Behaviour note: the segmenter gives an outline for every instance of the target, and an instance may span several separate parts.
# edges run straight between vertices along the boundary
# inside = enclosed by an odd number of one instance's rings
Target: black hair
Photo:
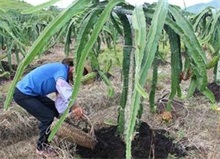
[[[64,58],[62,61],[63,64],[70,66],[74,66],[73,59],[74,58]]]

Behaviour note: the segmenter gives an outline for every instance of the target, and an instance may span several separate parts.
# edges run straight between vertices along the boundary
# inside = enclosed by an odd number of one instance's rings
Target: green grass
[[[112,67],[116,66],[120,66],[120,67],[122,66],[123,52],[123,48],[119,45],[117,45],[115,51],[112,47],[112,49],[106,48],[103,50],[102,51],[102,52],[99,56],[98,60],[100,64],[102,70],[105,70],[108,64],[109,64],[110,62]]]
[[[9,12],[9,11],[15,14],[16,16],[19,12],[20,13],[28,9],[30,9],[30,7],[35,7],[30,4],[22,0],[0,0],[0,10],[3,10],[5,12]],[[60,12],[59,8],[55,7],[50,8],[53,10],[48,9],[50,10],[44,11],[45,10],[35,12],[32,14],[30,15],[39,16],[47,16],[56,15]],[[11,17],[13,15],[12,13]]]
[[[31,6],[31,5],[23,1],[13,0],[1,0],[0,3],[1,8],[0,6],[0,8],[6,11],[9,10],[18,10],[20,11]]]

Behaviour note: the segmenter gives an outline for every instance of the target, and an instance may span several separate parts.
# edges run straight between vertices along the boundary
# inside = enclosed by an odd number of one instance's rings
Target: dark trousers
[[[33,96],[27,95],[23,93],[16,88],[15,87],[15,91],[13,97],[16,103],[22,107],[29,113],[34,116],[34,117],[40,121],[39,128],[40,132],[40,136],[37,143],[37,147],[40,151],[41,150],[45,147],[43,146],[48,144],[48,139],[50,132],[50,126],[54,119],[54,117],[58,117],[59,114],[55,107],[55,102],[46,96]]]

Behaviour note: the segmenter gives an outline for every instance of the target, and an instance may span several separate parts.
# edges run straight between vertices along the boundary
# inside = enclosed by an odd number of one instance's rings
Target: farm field
[[[142,139],[145,143],[142,144],[135,139],[137,146],[133,152],[137,159],[141,151],[145,158],[147,154],[155,152],[156,158],[184,158],[188,159],[207,158],[214,159],[220,157],[219,148],[220,150],[219,141],[220,137],[219,132],[219,115],[217,111],[211,109],[209,101],[203,96],[196,96],[189,99],[181,99],[188,111],[188,115],[177,117],[167,123],[162,121],[162,116],[159,114],[154,114],[150,113],[148,101],[144,101],[144,113],[141,120],[149,126],[143,126],[144,132],[146,133]],[[51,144],[56,148],[59,154],[58,158],[98,158],[102,157],[105,158],[124,157],[124,148],[120,142],[119,138],[114,139],[114,126],[117,121],[117,110],[119,106],[119,98],[121,89],[121,80],[119,76],[119,69],[115,69],[111,83],[112,81],[116,93],[114,97],[109,98],[106,92],[107,88],[103,81],[96,81],[93,83],[86,85],[83,84],[77,99],[81,106],[83,106],[95,127],[95,131],[100,138],[106,141],[111,140],[115,143],[107,143],[111,146],[117,148],[117,152],[112,150],[92,150],[78,146],[74,143],[61,139],[55,137]],[[41,158],[35,155],[35,143],[38,136],[37,121],[13,102],[9,110],[3,111],[2,106],[0,117],[1,121],[0,128],[0,134],[1,144],[0,155],[2,159],[25,158],[29,159],[36,158]],[[64,55],[59,45],[50,51],[52,52],[33,62],[33,67],[37,66],[41,64],[56,61],[60,61]],[[165,92],[169,91],[169,77],[170,79],[169,71],[164,71],[165,67],[169,70],[169,65],[161,66],[162,71],[159,76],[166,80],[159,82],[157,98],[161,98]],[[8,88],[11,82],[10,80],[1,81],[1,101],[2,105],[7,94]],[[171,147],[176,145],[175,152]],[[152,137],[151,131],[154,131],[154,137]],[[122,148],[121,152],[119,154],[119,148]],[[106,131],[112,132],[108,134]],[[147,143],[151,145],[146,145]]]
[[[32,6],[24,1],[10,0],[0,0],[0,7],[0,124],[0,159],[22,159],[43,158],[36,155],[35,146],[38,136],[38,121],[30,115],[14,102],[12,97],[17,83],[26,73],[45,63],[56,62],[68,57],[73,58],[74,67],[73,90],[66,113],[75,100],[86,110],[85,120],[76,121],[63,116],[52,124],[51,145],[57,152],[57,159],[82,158],[113,158],[138,159],[142,158],[159,159],[215,159],[220,158],[220,103],[220,13],[217,9],[208,7],[196,14],[183,10],[177,6],[169,4],[167,0],[160,0],[156,3],[146,3],[141,6],[133,6],[122,0],[93,1],[89,0],[76,0],[68,8],[59,8],[53,5],[56,0],[37,6]],[[56,94],[47,95],[55,100]]]

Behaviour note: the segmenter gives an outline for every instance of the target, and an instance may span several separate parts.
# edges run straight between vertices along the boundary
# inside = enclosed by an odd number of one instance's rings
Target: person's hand
[[[83,117],[84,113],[83,107],[82,109],[81,107],[76,105],[77,106],[73,106],[72,110],[71,114],[72,112],[72,117],[77,120],[78,120]]]

